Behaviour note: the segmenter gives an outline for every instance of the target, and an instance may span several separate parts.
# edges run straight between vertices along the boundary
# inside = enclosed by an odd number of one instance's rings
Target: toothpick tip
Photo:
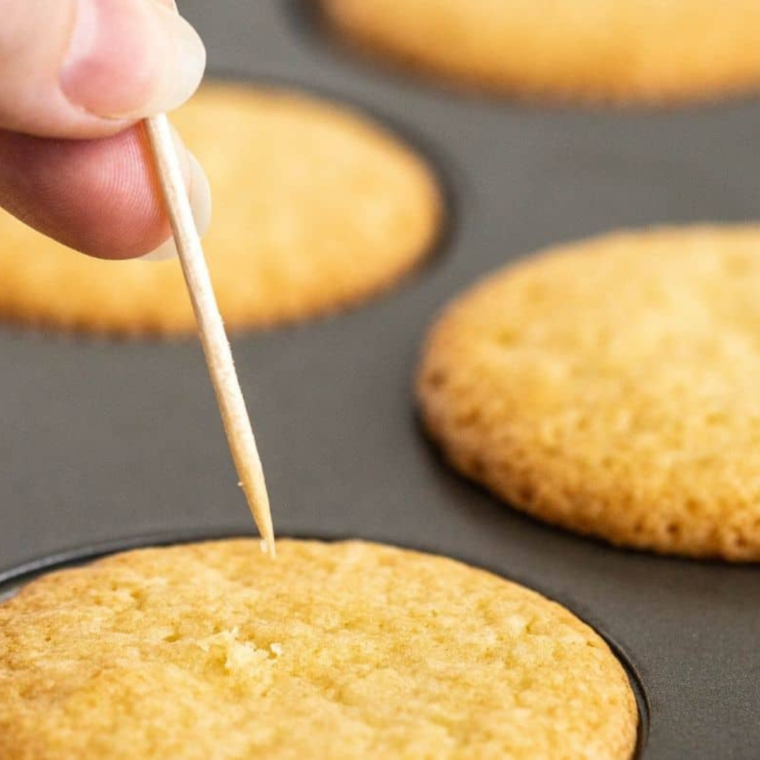
[[[271,539],[262,539],[260,542],[260,546],[262,553],[270,555],[272,559],[276,558],[276,546],[273,538]]]
[[[261,547],[263,552],[269,555],[272,559],[276,558],[276,544],[271,519],[264,519],[260,525],[257,521],[261,536]]]

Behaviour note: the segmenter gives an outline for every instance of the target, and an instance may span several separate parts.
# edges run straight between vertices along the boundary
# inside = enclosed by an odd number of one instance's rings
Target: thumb
[[[170,0],[0,0],[0,128],[46,137],[91,138],[114,134],[131,122],[149,115],[174,109],[191,96],[201,80],[205,64],[205,50],[197,32],[173,10]]]

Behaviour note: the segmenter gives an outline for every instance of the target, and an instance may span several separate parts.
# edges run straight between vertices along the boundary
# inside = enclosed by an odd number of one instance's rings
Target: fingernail
[[[154,0],[77,0],[77,10],[68,48],[60,74],[61,90],[72,104],[100,117],[135,119],[174,109],[187,100],[197,88],[202,78],[206,59],[203,43],[191,26],[174,11]]]
[[[192,212],[198,232],[201,236],[205,235],[210,225],[212,205],[210,186],[205,173],[200,164],[192,154],[188,154],[189,164],[189,170],[188,193]],[[140,258],[144,261],[166,261],[177,257],[177,251],[174,238],[170,236],[166,241],[153,251]]]

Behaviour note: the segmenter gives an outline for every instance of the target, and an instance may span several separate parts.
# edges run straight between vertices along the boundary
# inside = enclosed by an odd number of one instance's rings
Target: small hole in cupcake
[[[533,486],[529,484],[525,484],[519,487],[518,493],[518,497],[521,503],[532,503],[535,493]]]
[[[447,380],[447,376],[445,372],[438,370],[436,370],[429,373],[426,379],[429,386],[434,389],[438,389],[442,387],[446,384]]]
[[[674,522],[669,522],[666,527],[666,531],[669,536],[674,538],[679,536],[681,531],[681,526]]]

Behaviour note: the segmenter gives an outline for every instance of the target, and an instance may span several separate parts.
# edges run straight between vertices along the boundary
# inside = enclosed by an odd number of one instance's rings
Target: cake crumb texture
[[[426,426],[455,467],[532,516],[621,545],[672,554],[743,561],[760,558],[760,227],[716,227],[698,226],[616,234],[558,248],[492,275],[449,308],[432,331],[418,377],[418,394]]]
[[[282,540],[276,562],[261,554],[254,540],[232,540],[124,553],[81,568],[52,573],[27,585],[16,597],[0,606],[0,757],[18,760],[66,760],[87,757],[130,758],[629,758],[633,752],[637,722],[636,704],[624,671],[601,638],[564,608],[522,587],[485,572],[443,558],[360,542],[330,544]]]

